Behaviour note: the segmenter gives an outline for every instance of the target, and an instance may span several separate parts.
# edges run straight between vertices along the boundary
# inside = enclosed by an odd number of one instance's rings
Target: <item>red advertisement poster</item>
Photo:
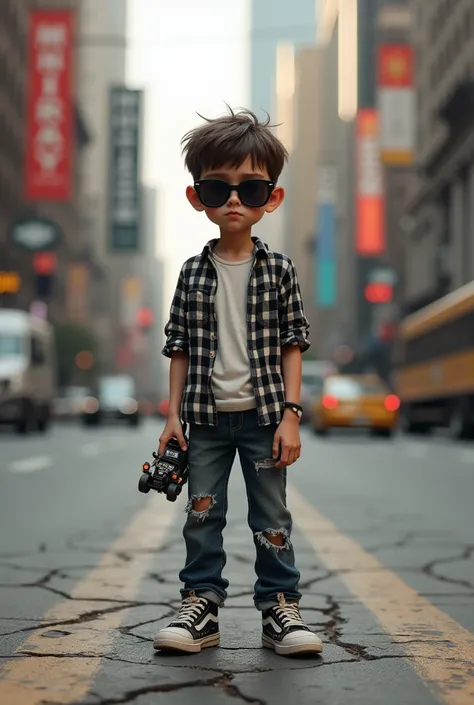
[[[28,40],[26,148],[24,177],[25,183],[25,198],[29,201],[69,201],[72,193],[74,146],[73,137],[73,31],[74,13],[69,10],[34,10],[30,12]]]
[[[358,255],[371,257],[383,255],[385,248],[384,198],[383,177],[380,161],[379,142],[379,125],[377,109],[360,109],[357,116],[356,147],[357,168],[356,173],[356,251]]]
[[[379,47],[378,80],[379,86],[388,87],[404,87],[412,88],[414,80],[414,65],[413,48],[407,44],[387,44]]]

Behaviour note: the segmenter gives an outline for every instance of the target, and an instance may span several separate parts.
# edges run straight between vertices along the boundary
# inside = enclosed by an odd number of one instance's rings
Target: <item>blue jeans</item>
[[[186,545],[186,563],[178,578],[185,584],[181,592],[184,598],[192,591],[220,605],[224,602],[229,582],[221,575],[226,562],[222,533],[226,524],[228,484],[235,455],[238,450],[248,498],[248,522],[253,535],[256,552],[255,567],[257,578],[254,588],[254,601],[257,609],[264,610],[278,603],[277,595],[282,592],[288,600],[297,601],[302,597],[298,590],[300,574],[295,566],[293,549],[290,539],[292,519],[286,504],[286,468],[275,468],[272,459],[272,446],[276,425],[259,427],[256,410],[240,412],[218,413],[218,426],[191,425],[189,440],[189,501],[187,507],[188,514],[183,533]],[[193,499],[211,498],[208,508],[203,511],[194,510]],[[282,534],[283,546],[276,546],[266,537]]]

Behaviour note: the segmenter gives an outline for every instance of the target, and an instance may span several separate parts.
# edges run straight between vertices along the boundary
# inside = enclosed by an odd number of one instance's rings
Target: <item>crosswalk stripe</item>
[[[288,490],[288,499],[294,521],[327,569],[338,572],[338,577],[355,597],[369,609],[386,631],[394,637],[401,632],[412,635],[412,644],[400,643],[412,667],[437,697],[441,696],[446,705],[471,705],[474,701],[474,635],[422,597],[351,538],[339,531],[337,527],[305,500],[292,485]],[[441,640],[449,643],[440,645]]]
[[[7,663],[1,675],[0,688],[0,702],[10,705],[38,705],[43,702],[67,704],[82,701],[88,692],[114,637],[114,632],[121,624],[127,613],[126,609],[113,612],[105,612],[94,621],[81,624],[68,624],[67,633],[59,639],[46,639],[41,635],[50,628],[36,629],[17,651],[17,655],[32,653],[40,658],[17,659]],[[145,507],[132,520],[121,536],[102,557],[98,565],[77,583],[71,594],[72,600],[64,600],[58,603],[42,617],[45,622],[61,622],[71,620],[92,609],[107,609],[107,602],[93,603],[99,593],[102,600],[132,601],[138,593],[142,581],[154,559],[154,553],[163,543],[179,509],[178,503],[173,504],[154,494],[147,498]],[[127,554],[129,560],[123,560],[123,554]],[[77,653],[84,657],[76,658]]]

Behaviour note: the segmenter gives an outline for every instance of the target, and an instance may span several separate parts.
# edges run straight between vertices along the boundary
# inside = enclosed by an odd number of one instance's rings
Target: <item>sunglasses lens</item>
[[[240,186],[240,196],[243,204],[252,207],[261,207],[267,202],[270,194],[270,187],[266,181],[260,180],[249,180],[241,183]]]
[[[225,204],[229,197],[229,187],[224,181],[210,179],[207,180],[200,181],[199,194],[200,199],[205,206],[211,208],[216,208]]]

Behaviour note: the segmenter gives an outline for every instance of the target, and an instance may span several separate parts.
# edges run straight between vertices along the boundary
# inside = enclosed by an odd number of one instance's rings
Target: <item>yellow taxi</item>
[[[337,428],[364,428],[370,430],[373,435],[388,437],[392,435],[396,427],[400,405],[400,401],[396,395],[392,394],[383,381],[376,375],[330,375],[325,379],[320,392],[314,402],[312,410],[312,426],[315,433],[322,436],[327,434],[330,429]]]

